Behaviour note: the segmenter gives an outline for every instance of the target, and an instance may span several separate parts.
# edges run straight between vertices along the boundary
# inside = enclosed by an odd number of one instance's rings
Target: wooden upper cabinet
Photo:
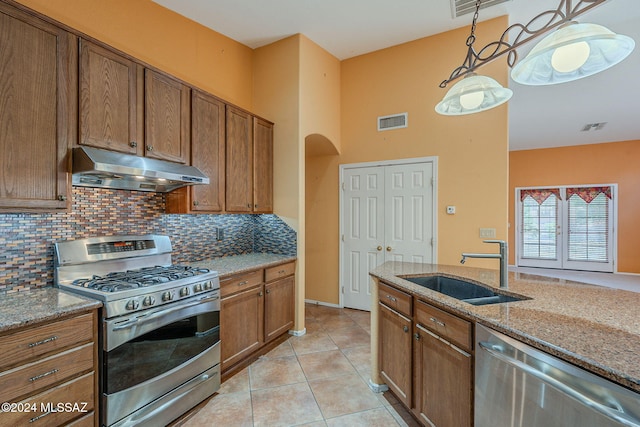
[[[167,213],[216,212],[224,211],[225,174],[225,104],[216,98],[200,91],[192,90],[191,132],[191,164],[203,172],[210,180],[209,185],[196,185],[179,189],[166,195]]]
[[[68,209],[70,205],[70,148],[75,141],[77,118],[77,40],[74,35],[1,2],[0,4],[0,171],[0,210],[9,211]]]
[[[112,51],[82,39],[80,45],[79,82],[79,144],[137,155],[143,155],[143,110],[142,99],[143,67],[136,63]]]
[[[158,159],[187,164],[190,160],[190,88],[179,81],[161,73],[145,68],[145,156]]]
[[[226,212],[252,212],[253,198],[252,186],[253,182],[253,135],[252,116],[248,113],[227,105],[226,114]]]
[[[253,150],[254,167],[253,178],[253,211],[257,213],[269,213],[273,211],[273,124],[259,118],[253,117],[253,131],[254,135]]]

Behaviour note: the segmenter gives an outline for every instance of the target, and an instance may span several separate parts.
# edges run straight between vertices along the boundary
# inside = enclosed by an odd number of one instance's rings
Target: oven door
[[[139,313],[103,321],[104,332],[102,370],[103,423],[109,426],[151,403],[190,381],[197,380],[206,381],[211,390],[207,395],[213,394],[220,385],[219,369],[215,370],[218,379],[211,379],[210,370],[220,363],[219,332],[219,291],[210,293]],[[200,400],[193,402],[192,407],[200,402],[202,393],[197,393]]]

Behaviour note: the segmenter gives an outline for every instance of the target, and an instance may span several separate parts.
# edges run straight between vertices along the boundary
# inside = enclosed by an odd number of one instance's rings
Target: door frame
[[[344,307],[344,294],[342,290],[344,286],[343,280],[344,270],[344,243],[341,236],[345,233],[343,217],[344,215],[344,194],[343,187],[345,170],[372,167],[397,166],[421,163],[431,163],[433,167],[432,209],[433,227],[432,263],[437,265],[438,247],[438,215],[437,217],[438,209],[437,203],[438,199],[438,156],[429,156],[431,157],[410,158],[368,162],[344,164],[339,165],[339,190],[340,194],[339,201],[339,233],[338,237],[339,243],[339,279],[338,283],[339,289],[339,307]]]
[[[530,189],[549,189],[563,187],[563,188],[580,187],[595,187],[608,186],[612,188],[613,197],[611,204],[613,218],[611,220],[611,245],[612,269],[612,273],[618,273],[618,183],[606,183],[604,184],[585,184],[545,186],[526,186],[516,187],[514,196],[515,206],[515,236],[514,266],[520,267],[520,259],[521,230],[520,219],[522,214],[521,207],[521,203],[519,199],[521,190]],[[564,263],[566,256],[567,247],[565,231],[564,217],[558,219],[563,226],[562,230],[561,253],[562,263],[561,267],[529,266],[525,268],[542,268],[564,270],[572,271],[576,269],[565,268]],[[564,209],[566,200],[562,200],[563,204],[561,209]],[[590,270],[580,270],[583,271],[592,271]],[[564,215],[563,211],[560,215]]]

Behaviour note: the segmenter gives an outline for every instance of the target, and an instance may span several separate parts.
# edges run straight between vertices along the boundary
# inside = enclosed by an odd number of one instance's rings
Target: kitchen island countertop
[[[457,266],[393,262],[387,262],[369,273],[375,277],[405,290],[419,298],[494,329],[634,390],[640,393],[640,293],[521,273],[509,272],[509,292],[532,298],[524,301],[478,306],[468,304],[403,279],[405,277],[428,275],[439,275],[458,278],[498,288],[499,282],[499,272],[494,270]]]
[[[53,321],[59,318],[96,309],[102,306],[102,302],[52,287],[43,287],[21,292],[0,294],[0,332],[4,332],[33,324],[49,321]]]
[[[296,257],[291,256],[267,253],[252,253],[246,254],[214,258],[208,260],[192,262],[186,264],[196,267],[205,268],[218,272],[220,279],[228,276],[262,268],[265,268],[296,260]]]

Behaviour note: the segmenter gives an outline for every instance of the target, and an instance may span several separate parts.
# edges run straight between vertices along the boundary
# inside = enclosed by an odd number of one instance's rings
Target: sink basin
[[[465,281],[442,276],[424,276],[420,277],[408,277],[403,279],[411,282],[473,305],[483,305],[510,302],[523,300],[528,298],[503,294],[495,292],[489,288]]]

